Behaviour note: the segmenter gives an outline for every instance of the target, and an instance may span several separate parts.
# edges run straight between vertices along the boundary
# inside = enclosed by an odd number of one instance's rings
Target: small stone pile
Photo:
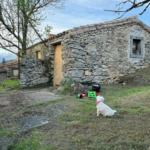
[[[32,58],[27,57],[29,56],[24,56],[22,60],[21,59],[20,68],[21,68],[20,73],[20,83],[23,87],[24,86],[30,85],[28,86],[36,85],[44,83],[47,83],[49,80],[49,78],[44,75],[45,70],[46,70],[44,66],[42,65],[41,61],[35,58],[34,59]]]

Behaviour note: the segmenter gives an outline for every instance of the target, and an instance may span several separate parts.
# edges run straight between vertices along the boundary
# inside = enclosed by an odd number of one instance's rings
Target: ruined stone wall
[[[44,74],[46,67],[45,69],[41,62],[42,61],[47,61],[45,62],[50,64],[46,66],[50,66],[50,68],[48,69],[50,72],[46,74],[49,76],[51,75],[52,77],[54,74],[54,63],[55,47],[56,45],[61,43],[62,40],[63,42],[64,36],[65,35],[61,35],[56,38],[50,39],[45,42],[48,45],[48,49],[43,43],[38,43],[35,45],[28,48],[27,53],[28,56],[27,56],[21,60],[21,71],[20,76],[21,80],[20,81],[21,85],[35,85],[48,82],[48,78],[45,76],[42,75]],[[41,59],[41,60],[36,59],[36,51],[41,51],[42,56]]]
[[[134,72],[139,69],[147,67],[150,65],[150,33],[138,24],[135,22],[127,22],[127,23],[110,27],[96,29],[91,27],[84,33],[85,29],[80,30],[75,29],[62,41],[63,51],[63,69],[64,77],[72,77],[78,81],[91,81],[103,83],[112,83],[117,82],[118,77]],[[131,42],[130,37],[132,36],[143,37],[143,46],[142,53],[143,51],[143,56],[139,58],[131,58],[130,55],[131,46]]]
[[[49,80],[50,79],[46,76],[45,71],[46,69],[42,64],[41,60],[39,60],[35,58],[34,59],[32,58],[27,57],[29,56],[24,56],[20,63],[20,69],[21,67],[20,74],[20,83],[23,87],[24,86],[30,85],[28,86],[36,85],[44,83],[47,83]]]

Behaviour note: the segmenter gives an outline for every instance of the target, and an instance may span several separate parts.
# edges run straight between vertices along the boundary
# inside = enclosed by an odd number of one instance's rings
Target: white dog
[[[97,111],[97,115],[98,117],[101,113],[103,116],[113,116],[116,111],[117,110],[112,110],[110,107],[103,103],[104,101],[104,97],[102,96],[97,96],[96,100],[97,99],[96,105]]]

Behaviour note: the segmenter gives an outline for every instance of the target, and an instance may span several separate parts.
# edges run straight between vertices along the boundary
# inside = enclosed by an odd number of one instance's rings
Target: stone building
[[[133,16],[128,18],[89,25],[77,27],[50,37],[46,42],[49,46],[49,48],[45,50],[45,56],[53,58],[52,59],[52,71],[54,79],[54,85],[59,83],[62,78],[66,78],[71,77],[78,81],[92,81],[102,83],[112,83],[116,82],[119,77],[127,74],[134,73],[136,70],[150,66],[150,27],[149,27],[137,18],[137,16]],[[44,56],[40,57],[44,58]]]
[[[6,79],[8,79],[12,77],[18,77],[18,61],[16,60],[12,60],[10,61],[6,61],[6,63],[4,64],[0,64],[0,82],[1,82]]]

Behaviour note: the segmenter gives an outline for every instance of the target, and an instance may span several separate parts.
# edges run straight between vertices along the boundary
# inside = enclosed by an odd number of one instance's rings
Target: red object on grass
[[[88,95],[82,94],[83,97],[88,97]]]
[[[81,97],[88,97],[88,95],[84,94],[80,92],[78,94],[83,96]],[[96,96],[100,95],[96,92],[95,93],[96,93]]]
[[[100,95],[96,92],[95,93],[96,93],[96,96]]]
[[[81,97],[87,97],[89,96],[84,94],[80,92],[78,94],[83,96]]]

